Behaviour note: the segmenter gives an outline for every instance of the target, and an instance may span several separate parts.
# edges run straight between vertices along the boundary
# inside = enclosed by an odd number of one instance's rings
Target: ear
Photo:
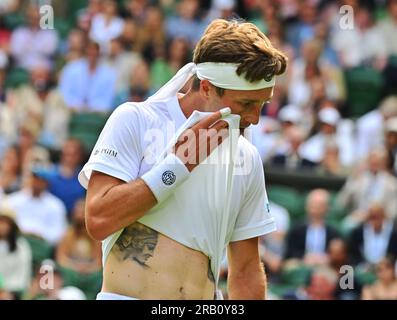
[[[200,94],[201,94],[203,98],[208,99],[210,95],[211,91],[212,89],[213,91],[213,86],[209,81],[204,79],[200,81]]]

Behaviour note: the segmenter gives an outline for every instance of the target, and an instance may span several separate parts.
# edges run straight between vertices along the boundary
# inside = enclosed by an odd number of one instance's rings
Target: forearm
[[[228,294],[230,300],[261,300],[266,299],[267,284],[266,283],[266,276],[262,268],[259,265],[257,271],[252,271],[236,274],[231,273],[228,278]]]
[[[99,192],[90,197],[90,189],[88,189],[87,198],[90,199],[86,206],[87,215],[91,219],[87,219],[87,229],[93,238],[98,240],[102,240],[111,234],[135,222],[158,203],[152,192],[142,179],[138,179],[131,182],[117,185],[104,192]]]

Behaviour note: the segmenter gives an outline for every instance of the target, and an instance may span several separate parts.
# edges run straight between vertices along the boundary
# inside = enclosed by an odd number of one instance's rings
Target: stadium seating
[[[345,70],[344,74],[347,92],[347,100],[346,102],[349,107],[346,115],[351,118],[355,118],[359,117],[375,108],[378,104],[381,98],[382,90],[384,84],[382,74],[378,71],[369,67],[363,66]]]

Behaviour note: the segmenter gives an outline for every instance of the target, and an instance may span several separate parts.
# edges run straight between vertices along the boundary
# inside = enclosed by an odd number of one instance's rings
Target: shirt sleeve
[[[87,188],[90,177],[93,170],[101,172],[127,182],[137,179],[142,158],[142,153],[139,130],[141,130],[139,122],[138,112],[135,105],[129,104],[125,104],[118,107],[109,118],[102,131],[94,147],[88,162],[85,165],[79,175],[79,181],[82,186]]]
[[[244,202],[241,208],[236,221],[235,228],[230,241],[236,241],[243,240],[263,235],[275,231],[276,229],[275,221],[271,214],[265,186],[265,180],[262,162],[258,153],[256,151],[253,163],[253,170],[250,174],[251,181],[246,194]]]

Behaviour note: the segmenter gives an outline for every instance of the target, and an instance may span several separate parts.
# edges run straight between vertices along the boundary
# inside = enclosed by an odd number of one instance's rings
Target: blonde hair
[[[279,75],[285,72],[287,65],[287,57],[280,51],[273,47],[269,39],[252,23],[240,22],[235,20],[229,21],[218,19],[212,22],[207,28],[203,36],[198,42],[194,51],[193,62],[197,64],[207,62],[218,62],[235,63],[239,64],[237,71],[238,75],[244,74],[246,80],[252,82],[258,81],[264,79],[268,81],[275,75]]]

